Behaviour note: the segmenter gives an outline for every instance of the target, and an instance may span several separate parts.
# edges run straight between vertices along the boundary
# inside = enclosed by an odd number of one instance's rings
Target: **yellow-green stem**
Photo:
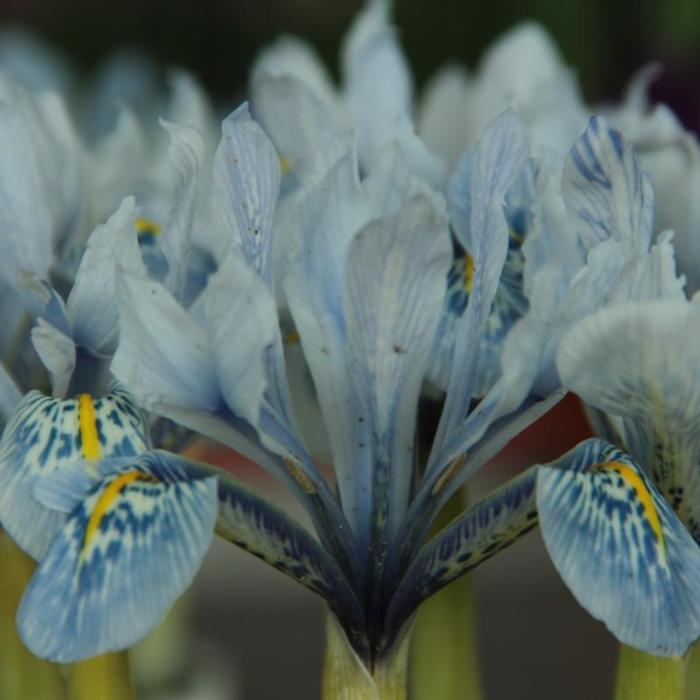
[[[625,645],[621,645],[618,661],[615,695],[615,700],[684,700],[684,691],[685,660],[681,657],[657,657],[634,649]]]
[[[16,631],[15,620],[16,610],[24,590],[35,568],[33,560],[21,551],[7,535],[0,531],[0,696],[3,700],[26,700],[32,698],[44,700],[65,700],[65,687],[60,667],[35,657],[22,643]]]
[[[691,648],[686,658],[685,687],[685,700],[700,700],[700,644],[695,643]]]
[[[386,657],[377,663],[371,671],[366,667],[350,645],[345,634],[333,616],[329,614],[326,627],[326,649],[322,679],[322,700],[406,700],[408,643],[410,634]]]
[[[101,655],[88,660],[72,664],[69,671],[69,700],[135,700],[129,673],[128,652],[120,652]]]
[[[411,677],[414,700],[479,700],[482,696],[482,685],[478,664],[475,604],[471,575],[466,574],[429,599],[419,608],[414,629],[411,668]],[[466,501],[466,494],[458,494],[450,500],[441,513],[436,524],[436,530],[442,529],[449,522],[463,512]]]

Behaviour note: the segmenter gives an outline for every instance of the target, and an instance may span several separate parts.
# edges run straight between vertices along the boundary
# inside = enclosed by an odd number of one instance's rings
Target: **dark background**
[[[396,0],[395,17],[419,86],[445,61],[459,60],[472,67],[488,42],[522,18],[539,19],[552,34],[568,63],[577,69],[587,98],[592,101],[617,97],[632,71],[650,60],[661,60],[667,70],[653,88],[654,96],[670,103],[691,129],[700,126],[700,101],[697,88],[697,70],[700,63],[700,3],[696,0],[639,0],[634,3],[623,0],[472,0]],[[147,49],[160,65],[181,64],[197,73],[214,96],[225,102],[234,102],[244,88],[248,67],[258,48],[282,32],[307,36],[332,67],[336,67],[337,47],[345,27],[362,3],[358,0],[197,0],[100,2],[93,0],[1,0],[0,15],[5,23],[18,22],[35,30],[62,50],[74,65],[89,73],[113,50],[131,45]]]

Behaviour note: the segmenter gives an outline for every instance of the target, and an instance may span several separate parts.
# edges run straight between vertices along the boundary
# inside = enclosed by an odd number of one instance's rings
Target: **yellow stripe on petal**
[[[469,293],[471,293],[473,288],[474,264],[473,258],[468,254],[465,255],[464,269],[463,273],[464,277],[463,283],[464,285],[464,289]]]
[[[138,235],[148,235],[159,236],[162,232],[162,227],[158,223],[146,218],[136,218],[134,222],[134,227]]]
[[[280,157],[279,160],[281,173],[283,176],[290,172],[292,168],[289,160],[285,157]]]
[[[136,481],[143,481],[152,482],[157,481],[151,476],[138,471],[132,471],[119,475],[113,482],[108,485],[100,496],[91,514],[86,528],[85,537],[83,548],[83,554],[86,552],[95,535],[98,530],[103,519],[118,497],[128,485]]]
[[[79,397],[79,423],[83,457],[92,460],[99,459],[101,455],[101,448],[97,428],[95,411],[93,399],[90,394],[81,394]]]
[[[651,494],[638,473],[630,466],[622,462],[613,461],[595,465],[594,468],[606,471],[612,471],[619,475],[635,492],[644,509],[644,514],[652,529],[660,545],[663,546],[663,534],[660,519]]]

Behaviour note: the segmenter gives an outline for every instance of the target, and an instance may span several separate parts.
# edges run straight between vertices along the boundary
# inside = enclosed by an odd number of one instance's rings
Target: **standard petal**
[[[423,92],[417,122],[417,130],[429,149],[440,156],[451,170],[459,156],[466,146],[470,122],[470,83],[466,72],[461,65],[453,64],[440,69],[431,79]]]
[[[257,274],[244,259],[239,249],[232,248],[216,273],[210,277],[209,282],[200,299],[207,322],[209,341],[218,383],[224,399],[234,414],[245,419],[254,427],[259,427],[260,410],[268,383],[264,353],[279,335],[275,301],[270,291]]]
[[[541,467],[537,480],[537,507],[544,541],[556,568],[579,602],[595,617],[601,620],[621,642],[655,655],[668,656],[682,655],[700,635],[700,550],[686,529],[638,466],[622,452],[610,446],[598,462],[590,465],[586,473]]]
[[[566,162],[562,182],[562,191],[570,218],[585,248],[589,250],[596,245],[611,238],[620,241],[626,251],[642,252],[647,250],[653,233],[653,221],[654,195],[649,176],[644,172],[634,151],[619,132],[614,129],[601,117],[592,117],[583,136],[574,145]]]
[[[168,151],[173,177],[173,205],[170,211],[160,247],[168,266],[164,284],[177,298],[181,298],[184,290],[194,214],[198,191],[199,174],[204,156],[204,144],[200,133],[192,127],[161,121],[161,125],[169,132],[171,141]]]
[[[73,340],[51,324],[39,318],[36,325],[31,332],[32,344],[51,377],[52,392],[55,397],[61,398],[65,397],[76,362],[76,349]]]
[[[2,423],[0,430],[4,427],[5,422],[11,417],[20,401],[22,397],[21,393],[15,381],[10,375],[4,365],[0,361],[0,420]]]
[[[76,277],[75,283],[67,300],[68,317],[73,327],[73,339],[77,345],[84,345],[95,355],[103,357],[111,355],[116,347],[119,324],[118,319],[119,307],[116,295],[115,282],[118,267],[129,273],[143,277],[147,276],[134,230],[135,204],[133,197],[127,197],[105,224],[98,225],[88,240]]]
[[[189,586],[212,539],[217,512],[216,478],[170,482],[161,480],[159,471],[125,467],[96,484],[73,511],[32,578],[18,610],[18,629],[26,645],[38,656],[65,663],[127,648],[144,637],[161,619],[180,594]]]
[[[375,515],[377,528],[394,531],[407,506],[413,471],[414,429],[418,400],[444,297],[447,271],[451,262],[452,249],[444,206],[437,206],[431,198],[421,194],[408,201],[395,215],[369,223],[355,236],[349,248],[345,271],[345,303],[351,364],[370,411],[375,467],[374,502],[382,505]]]
[[[251,87],[252,93],[251,102],[254,113],[269,135],[275,145],[284,169],[294,180],[297,185],[312,182],[317,169],[329,167],[333,163],[327,159],[333,155],[333,150],[326,147],[339,132],[331,107],[301,78],[289,72],[288,67],[279,64],[274,67],[258,68],[253,74]]]
[[[350,111],[358,136],[358,151],[360,164],[368,170],[372,167],[388,143],[395,139],[396,133],[410,113],[412,101],[412,83],[409,69],[396,37],[395,31],[388,23],[388,3],[384,0],[372,0],[356,18],[348,34],[343,51],[343,70]]]
[[[363,405],[348,367],[345,319],[343,311],[341,287],[344,263],[350,239],[367,221],[366,205],[358,181],[355,161],[351,153],[346,153],[316,186],[311,188],[300,204],[300,234],[289,264],[284,286],[289,306],[314,383],[331,444],[335,468],[343,509],[356,533],[362,523],[367,523],[371,488],[371,467],[367,407]]]
[[[46,278],[51,260],[53,227],[46,194],[44,176],[29,126],[27,99],[4,78],[0,83],[0,149],[3,154],[3,166],[0,170],[0,222],[2,233],[2,254],[0,258],[0,274],[10,285],[15,286],[17,273],[21,270],[32,272],[42,279]]]
[[[505,195],[526,163],[528,145],[523,125],[512,110],[499,115],[481,137],[474,150],[469,183],[463,182],[467,190],[453,191],[453,195],[469,201],[470,231],[469,240],[463,237],[461,241],[473,258],[473,272],[472,289],[466,311],[460,320],[457,331],[448,391],[435,442],[429,472],[434,465],[432,459],[452,432],[465,419],[477,381],[475,373],[481,343],[508,251],[509,231],[504,211]]]
[[[160,284],[122,273],[118,275],[117,286],[120,325],[119,344],[112,363],[112,371],[133,393],[141,405],[156,413],[162,414],[164,404],[192,410],[214,411],[223,404],[213,363],[208,350],[206,329],[193,319]]]
[[[214,161],[214,185],[218,196],[223,218],[231,234],[240,244],[249,263],[267,283],[272,284],[272,224],[279,191],[281,175],[279,157],[271,141],[258,124],[250,118],[247,102],[227,117],[222,124],[223,136]]]

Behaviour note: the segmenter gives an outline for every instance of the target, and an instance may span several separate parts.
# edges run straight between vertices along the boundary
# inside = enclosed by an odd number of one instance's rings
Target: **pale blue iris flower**
[[[655,484],[666,503],[665,509],[676,514],[694,540],[700,543],[700,477],[698,473],[700,404],[694,378],[698,373],[697,338],[700,328],[700,308],[679,294],[675,298],[646,302],[632,302],[603,310],[583,320],[566,334],[558,351],[557,362],[562,381],[592,407],[599,432],[613,436],[643,468],[647,479]]]
[[[123,386],[111,380],[109,366],[117,345],[119,314],[115,288],[117,271],[148,279],[149,269],[143,260],[154,253],[138,241],[139,212],[133,197],[125,197],[105,223],[97,225],[83,246],[81,239],[86,220],[88,157],[74,134],[61,100],[51,93],[30,94],[4,80],[0,102],[0,118],[7,159],[0,171],[4,183],[1,282],[18,312],[7,319],[9,342],[4,351],[0,386],[3,421],[7,421],[0,445],[0,523],[19,545],[45,567],[68,561],[61,543],[80,534],[81,558],[63,571],[68,593],[87,592],[90,582],[104,581],[104,567],[114,560],[116,547],[122,546],[139,557],[141,535],[155,519],[163,559],[134,565],[155,582],[166,566],[183,571],[161,584],[161,594],[146,593],[146,599],[174,600],[189,583],[207,546],[193,547],[172,518],[182,516],[181,528],[200,522],[211,538],[217,498],[202,499],[216,491],[212,480],[172,469],[132,472],[127,464],[152,449],[148,418]],[[158,253],[163,261],[159,278],[185,304],[194,298],[190,246],[203,151],[202,137],[194,127],[165,123],[170,141],[168,153],[171,200]],[[100,641],[83,628],[82,648],[61,646],[50,653],[58,658],[77,658],[97,654]],[[158,621],[167,605],[153,606],[154,614],[140,617],[149,628]],[[118,529],[116,543],[101,537],[107,523]],[[101,634],[102,624],[90,611],[84,620]],[[39,575],[26,594],[29,602],[44,579]],[[41,592],[42,607],[52,599]],[[83,497],[94,499],[88,512]],[[53,396],[42,394],[49,385]],[[67,624],[76,624],[71,613]]]
[[[508,110],[488,124],[450,178],[410,128],[411,83],[381,2],[369,3],[345,45],[345,89],[340,96],[302,46],[288,41],[261,58],[253,82],[254,104],[268,135],[243,106],[226,119],[213,164],[212,185],[228,246],[200,293],[188,295],[186,282],[197,218],[199,180],[206,171],[206,144],[192,127],[169,126],[174,184],[156,263],[134,237],[135,203],[130,198],[91,236],[66,303],[48,283],[52,232],[8,246],[8,254],[26,265],[42,318],[32,334],[36,350],[51,374],[55,398],[26,395],[5,431],[0,449],[0,520],[41,562],[19,609],[19,633],[37,655],[65,662],[127,647],[151,630],[195,575],[215,531],[316,592],[324,599],[363,662],[378,660],[403,636],[420,602],[539,524],[553,561],[580,602],[626,643],[656,654],[681,654],[700,634],[700,553],[690,534],[635,459],[647,466],[633,439],[624,440],[631,457],[603,440],[589,440],[549,465],[536,465],[477,504],[429,541],[430,526],[446,501],[510,439],[554,405],[564,393],[555,359],[562,337],[597,310],[613,314],[630,302],[648,308],[682,296],[669,234],[652,244],[653,192],[632,148],[603,119],[594,118],[568,155],[547,160],[524,120]],[[147,422],[134,404],[229,446],[257,462],[288,487],[310,516],[316,536],[224,473],[164,451],[150,451]],[[328,436],[334,480],[324,474],[306,445],[289,385],[279,308],[292,318]],[[444,391],[444,406],[432,446],[418,444],[417,413],[426,378]],[[42,215],[30,207],[44,195],[17,186],[11,206],[26,205],[10,223]],[[108,363],[121,385],[95,400],[83,389],[105,375]],[[469,275],[456,276],[452,232],[471,261]],[[22,172],[22,187],[36,187],[34,171]],[[23,245],[41,250],[40,265]]]
[[[458,328],[442,417],[427,463],[422,464],[415,430],[417,407],[429,363],[453,257],[446,207],[441,199],[413,177],[396,180],[396,170],[378,168],[360,181],[352,149],[343,152],[315,185],[306,189],[294,216],[287,214],[290,257],[277,260],[273,231],[282,174],[277,151],[243,106],[224,122],[224,137],[215,160],[214,178],[222,212],[235,242],[193,306],[185,308],[175,290],[132,271],[117,272],[121,339],[111,368],[144,407],[231,446],[258,462],[289,487],[309,513],[318,538],[222,473],[163,452],[99,468],[88,485],[81,470],[62,469],[35,491],[41,503],[71,515],[39,568],[23,602],[19,622],[25,641],[39,655],[67,660],[129,645],[154,624],[195,571],[214,529],[324,597],[355,649],[368,662],[384,655],[401,636],[420,602],[539,523],[555,564],[583,604],[625,642],[658,654],[680,654],[700,633],[700,557],[692,538],[633,459],[599,439],[587,442],[547,467],[535,466],[469,510],[429,542],[429,524],[452,493],[511,437],[554,404],[561,396],[554,358],[558,339],[573,323],[603,305],[626,299],[659,297],[679,288],[666,240],[651,249],[651,190],[630,147],[601,120],[594,120],[569,157],[558,208],[568,207],[570,248],[543,244],[553,229],[535,225],[524,277],[531,306],[505,337],[500,376],[473,408],[480,346],[508,252],[508,192],[528,168],[528,146],[523,127],[513,113],[505,113],[486,130],[475,148],[462,195],[469,222],[453,221],[474,259],[473,289]],[[314,382],[331,445],[336,488],[325,478],[302,441],[287,382],[276,297],[283,292]],[[528,203],[538,221],[552,221],[541,210],[545,197]],[[53,594],[54,611],[48,621],[40,605]],[[148,576],[160,567],[174,574],[155,582]]]

